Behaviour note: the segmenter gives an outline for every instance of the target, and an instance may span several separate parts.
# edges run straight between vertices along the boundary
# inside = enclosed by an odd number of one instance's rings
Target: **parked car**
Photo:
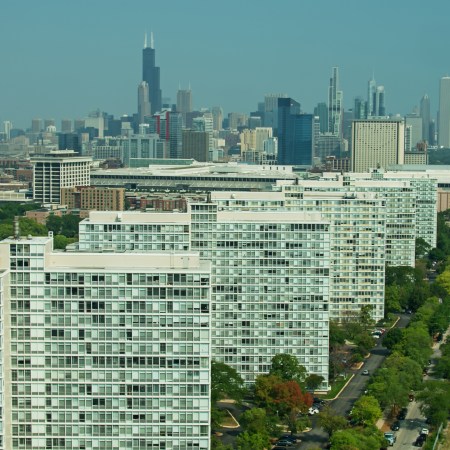
[[[317,397],[313,397],[313,403],[315,404],[319,404],[323,406],[326,404],[325,400],[322,399]]]
[[[291,441],[287,440],[280,440],[275,443],[275,444],[278,448],[279,447],[285,448],[293,446],[295,444]]]
[[[415,398],[413,393],[410,393],[408,397],[410,402],[414,401],[414,397]]]
[[[422,435],[426,435],[426,437],[429,433],[429,429],[425,427],[421,429],[420,434]]]
[[[368,376],[369,374],[369,370],[365,369],[364,371],[363,369],[362,375],[364,375]]]
[[[319,409],[316,407],[313,406],[309,408],[308,413],[310,415],[318,414],[319,413]]]
[[[426,435],[419,435],[414,443],[414,445],[418,447],[422,447],[426,439]]]
[[[297,443],[297,438],[292,435],[285,434],[280,437],[279,440],[285,440],[290,441],[294,443]]]
[[[400,421],[398,420],[394,422],[391,426],[391,430],[396,431],[398,431],[400,428]]]
[[[396,441],[396,437],[395,437],[394,433],[390,432],[385,432],[384,435],[385,438],[388,442],[390,446],[393,446]]]

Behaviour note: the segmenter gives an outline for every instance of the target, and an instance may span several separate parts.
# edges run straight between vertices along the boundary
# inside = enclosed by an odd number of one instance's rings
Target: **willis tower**
[[[160,68],[155,65],[155,53],[153,37],[153,33],[151,33],[150,46],[147,45],[147,35],[145,35],[143,54],[143,81],[148,83],[149,98],[150,104],[151,114],[161,111],[162,103],[162,95],[160,87]]]

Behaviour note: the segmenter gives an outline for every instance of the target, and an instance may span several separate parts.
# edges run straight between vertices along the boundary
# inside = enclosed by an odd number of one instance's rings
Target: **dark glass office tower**
[[[314,121],[314,116],[310,114],[300,114],[300,104],[291,98],[278,98],[278,164],[283,165],[312,165],[312,160],[314,141],[314,135],[313,131]]]
[[[149,94],[149,98],[151,110],[151,114],[161,111],[162,105],[162,93],[160,87],[160,68],[155,65],[155,52],[153,38],[153,34],[151,34],[150,45],[147,44],[147,35],[145,38],[143,53],[143,81],[148,82]]]

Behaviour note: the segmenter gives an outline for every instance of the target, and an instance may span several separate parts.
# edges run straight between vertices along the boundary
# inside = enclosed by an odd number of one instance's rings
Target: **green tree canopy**
[[[288,354],[276,354],[272,359],[271,364],[270,375],[274,375],[278,377],[284,381],[289,381],[294,380],[301,384],[305,379],[307,374],[306,370],[304,366],[300,365],[298,359],[294,355]]]
[[[354,428],[336,431],[331,437],[331,450],[378,450],[385,446],[385,440],[382,432],[375,427],[369,427],[363,428]]]
[[[265,433],[252,433],[244,432],[240,433],[236,440],[238,450],[266,450],[270,447],[270,443],[269,436]]]
[[[53,232],[56,235],[60,233],[62,225],[62,219],[61,217],[54,214],[52,214],[47,217],[46,224],[46,226],[48,230]]]
[[[375,397],[368,395],[364,395],[358,399],[355,403],[353,407],[352,416],[357,422],[365,426],[370,425],[375,425],[376,421],[381,417],[382,413],[379,402]]]
[[[38,223],[34,220],[27,217],[21,217],[19,221],[20,225],[20,234],[23,236],[31,235],[34,236],[44,236],[48,235],[48,231],[45,226]]]
[[[336,431],[345,429],[349,426],[346,418],[336,413],[329,405],[323,408],[319,415],[318,419],[318,423],[321,428],[330,436]]]
[[[447,423],[447,418],[450,412],[450,384],[448,381],[430,380],[424,383],[424,389],[416,397],[422,402],[421,409],[422,413],[430,420],[433,425],[438,426],[442,423]]]
[[[211,399],[214,403],[224,397],[240,401],[243,397],[245,392],[244,383],[242,378],[233,367],[231,367],[224,363],[213,360],[211,363]]]
[[[387,331],[387,332],[383,340],[383,345],[387,348],[391,350],[392,350],[393,347],[401,342],[403,334],[402,333],[402,329],[395,327]]]

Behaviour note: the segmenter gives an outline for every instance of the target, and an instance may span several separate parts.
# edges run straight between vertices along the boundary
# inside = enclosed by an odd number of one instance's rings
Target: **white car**
[[[319,413],[319,409],[315,407],[310,407],[308,411],[308,414],[311,415],[317,414]]]
[[[420,432],[421,435],[428,435],[429,433],[429,429],[427,428],[422,428]]]

